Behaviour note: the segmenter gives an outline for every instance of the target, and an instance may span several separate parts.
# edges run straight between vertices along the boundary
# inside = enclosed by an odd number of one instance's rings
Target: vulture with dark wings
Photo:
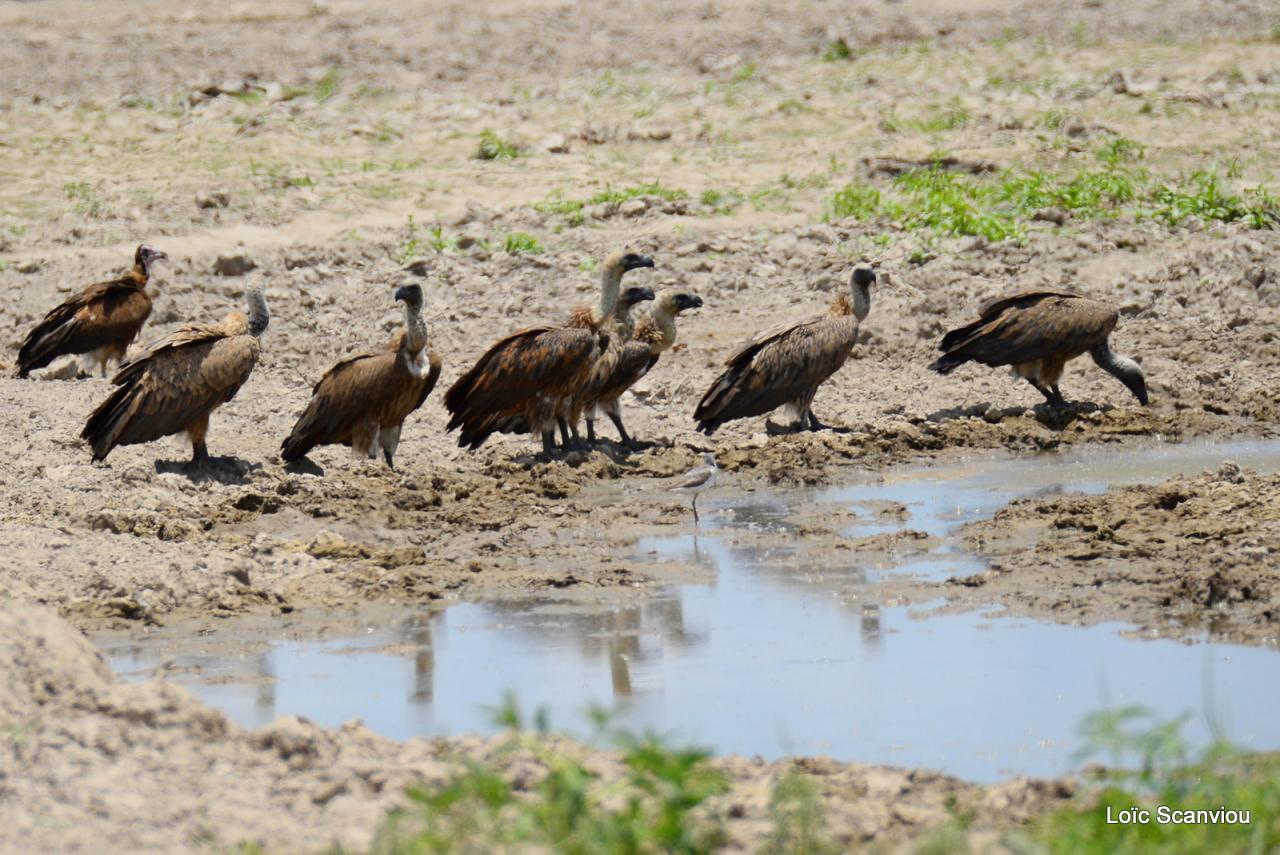
[[[269,312],[261,290],[254,287],[247,292],[249,315],[237,311],[229,313],[219,324],[186,324],[170,335],[146,347],[144,351],[123,364],[111,381],[117,388],[91,414],[80,436],[91,445],[94,461],[104,460],[116,446],[148,442],[185,431],[193,446],[193,466],[209,460],[205,440],[211,414],[219,406],[231,400],[250,376],[260,354],[260,337],[269,324]]]
[[[90,285],[51,310],[40,323],[28,333],[19,350],[17,377],[26,379],[31,371],[43,368],[59,356],[91,354],[105,378],[109,361],[121,361],[151,313],[153,303],[145,290],[155,261],[168,258],[164,253],[144,244],[136,248],[133,267],[119,278]]]
[[[1054,406],[1067,404],[1058,386],[1067,361],[1088,352],[1097,365],[1120,380],[1143,406],[1149,401],[1144,374],[1135,361],[1111,352],[1108,338],[1118,322],[1118,310],[1114,305],[1066,291],[1026,291],[992,300],[980,306],[978,321],[946,333],[940,345],[943,355],[928,367],[944,376],[970,360],[988,366],[1010,366],[1015,376],[1026,379]]]
[[[860,323],[869,314],[871,286],[876,282],[875,272],[869,265],[861,264],[854,268],[850,280],[850,293],[838,295],[828,312],[799,322],[784,322],[766,329],[738,347],[726,360],[727,368],[710,387],[699,403],[694,416],[700,430],[709,436],[729,420],[764,415],[781,406],[786,406],[790,424],[781,426],[766,422],[769,433],[825,428],[813,413],[812,402],[819,387],[845,363],[855,345]]]
[[[315,386],[311,401],[282,445],[282,456],[285,461],[295,461],[305,456],[318,444],[340,444],[350,446],[359,459],[375,458],[380,450],[386,465],[394,470],[394,457],[404,420],[423,403],[436,384],[441,370],[441,359],[428,346],[427,329],[422,316],[423,294],[419,284],[405,284],[396,289],[395,299],[405,305],[405,326],[382,348],[343,360],[330,369]]]

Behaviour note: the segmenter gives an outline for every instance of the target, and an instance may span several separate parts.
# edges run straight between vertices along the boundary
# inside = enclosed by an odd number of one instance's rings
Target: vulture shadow
[[[317,476],[324,476],[326,470],[307,457],[303,457],[287,463],[283,467],[286,472],[293,474],[299,474]]]
[[[935,411],[925,416],[927,422],[942,423],[960,419],[981,418],[995,424],[1010,418],[1029,416],[1044,426],[1056,431],[1064,430],[1084,415],[1099,412],[1108,412],[1114,408],[1110,405],[1100,405],[1093,402],[1081,401],[1058,406],[1043,402],[1030,407],[1018,406],[995,408],[989,403],[983,403],[961,407],[952,407]]]
[[[250,462],[233,456],[211,457],[201,463],[193,463],[189,461],[157,460],[154,465],[157,474],[175,474],[185,476],[193,483],[203,483],[214,482],[226,485],[242,485],[248,482],[252,473],[262,468],[261,464]]]

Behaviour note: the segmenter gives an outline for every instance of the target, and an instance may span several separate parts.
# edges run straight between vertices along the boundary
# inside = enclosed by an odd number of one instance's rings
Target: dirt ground
[[[868,178],[878,158],[921,159],[942,149],[966,162],[1069,171],[1115,134],[1143,144],[1146,168],[1173,176],[1218,165],[1242,188],[1275,180],[1280,64],[1272,3],[1088,1],[1066,9],[1006,0],[863,2],[592,3],[509,0],[493,4],[378,2],[183,3],[44,0],[0,5],[0,329],[0,450],[0,590],[12,602],[44,604],[82,630],[366,602],[406,603],[548,588],[640,594],[687,571],[623,559],[635,537],[691,526],[684,500],[667,489],[706,450],[716,450],[728,489],[841,482],[921,458],[1197,437],[1273,436],[1280,425],[1280,237],[1270,231],[1190,220],[1177,227],[1130,218],[1035,223],[1025,243],[939,236],[885,222],[823,221],[824,201],[846,181]],[[970,534],[996,562],[980,581],[947,591],[959,603],[1026,603],[1063,619],[1205,626],[1223,601],[1232,603],[1231,638],[1275,637],[1275,587],[1261,573],[1276,552],[1275,478],[1219,475],[1158,486],[1019,503]],[[188,476],[184,441],[121,448],[97,466],[76,436],[109,383],[57,364],[39,381],[7,379],[24,332],[69,291],[122,270],[140,240],[169,252],[151,285],[157,302],[143,339],[238,308],[248,283],[264,284],[273,315],[257,369],[237,398],[214,415],[209,450],[226,458],[212,474]],[[443,390],[499,335],[593,301],[598,258],[623,244],[652,254],[657,269],[630,274],[638,284],[689,287],[705,306],[680,322],[680,342],[624,402],[628,427],[651,446],[629,456],[613,448],[539,464],[526,437],[502,438],[469,455],[444,430]],[[925,370],[940,335],[997,292],[1038,285],[1066,286],[1119,303],[1123,317],[1112,346],[1141,361],[1153,394],[1149,409],[1085,360],[1069,367],[1063,391],[1083,404],[1061,414],[1003,373],[968,367],[945,379]],[[854,359],[819,393],[814,409],[842,432],[766,438],[761,419],[728,425],[711,440],[694,433],[691,411],[733,343],[775,320],[821,310],[864,256],[882,272]],[[338,358],[385,340],[400,322],[390,291],[407,278],[423,282],[432,346],[445,360],[440,387],[404,428],[396,474],[332,448],[315,452],[316,471],[286,471],[276,453],[317,377]],[[124,741],[131,721],[144,720],[206,762],[247,769],[269,790],[289,764],[173,689],[114,687],[80,649],[85,706],[63,705],[34,745],[60,745],[59,728],[96,729]],[[270,841],[354,824],[309,801],[324,772],[290,791],[299,813],[242,821]],[[1174,557],[1192,548],[1222,555],[1210,578],[1160,578]],[[556,203],[653,182],[664,189],[623,204],[587,203],[578,222]],[[363,733],[314,732],[306,738],[394,759],[402,749]],[[164,849],[207,820],[189,815],[179,835],[158,817],[130,831]],[[76,807],[98,818],[67,832],[87,846],[128,807]],[[521,150],[513,160],[478,160],[479,137],[489,129]],[[130,745],[120,756],[160,777],[163,749]],[[22,796],[53,805],[63,773],[52,768]],[[91,769],[121,749],[82,737]],[[386,792],[352,802],[363,823],[385,807]],[[439,768],[427,745],[413,748],[404,771]],[[542,252],[506,252],[510,234],[533,235]],[[243,807],[268,802],[247,786],[235,799]],[[819,59],[842,42],[851,58]]]

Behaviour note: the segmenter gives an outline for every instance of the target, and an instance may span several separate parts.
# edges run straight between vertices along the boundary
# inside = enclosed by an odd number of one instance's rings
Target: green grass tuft
[[[520,148],[512,141],[502,139],[492,130],[485,130],[481,134],[475,158],[482,160],[509,160],[517,158],[520,154]]]
[[[546,250],[534,235],[522,232],[515,232],[507,235],[504,242],[504,251],[509,254],[541,254]]]

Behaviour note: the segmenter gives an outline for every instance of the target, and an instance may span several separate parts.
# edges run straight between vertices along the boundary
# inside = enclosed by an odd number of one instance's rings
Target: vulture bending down
[[[387,466],[394,470],[393,459],[405,418],[421,406],[437,382],[441,368],[441,358],[427,347],[427,330],[422,316],[423,296],[420,285],[406,284],[396,290],[395,299],[405,303],[405,329],[396,333],[384,348],[342,360],[330,369],[314,387],[312,399],[282,446],[282,458],[289,462],[305,457],[317,444],[348,444],[358,458],[376,457],[380,448]]]
[[[28,333],[19,351],[17,377],[26,379],[30,372],[44,367],[60,355],[91,353],[105,378],[109,360],[120,361],[151,313],[153,303],[145,290],[154,261],[168,258],[166,254],[144,244],[136,249],[133,267],[120,278],[90,285],[49,312],[41,322]]]
[[[205,441],[210,415],[218,406],[231,400],[251,374],[260,353],[259,339],[269,324],[269,312],[261,290],[254,288],[247,293],[249,315],[233,310],[218,324],[186,324],[123,364],[112,380],[117,387],[91,414],[81,435],[92,447],[94,461],[104,460],[116,446],[148,442],[184,431],[193,445],[193,465],[209,459]]]
[[[602,271],[600,303],[597,310],[579,309],[565,326],[536,326],[519,331],[495,343],[446,393],[445,404],[451,415],[447,430],[460,429],[459,445],[475,450],[494,432],[535,431],[542,436],[544,453],[552,453],[557,420],[588,376],[593,364],[608,344],[608,334],[603,330],[616,309],[619,300],[621,279],[628,270],[655,266],[648,256],[617,250],[606,259]]]
[[[869,314],[871,286],[877,281],[874,271],[869,265],[861,264],[854,268],[850,281],[850,294],[839,294],[827,313],[799,322],[784,322],[762,331],[736,349],[726,361],[727,368],[704,395],[694,414],[699,430],[710,436],[726,421],[765,414],[785,404],[792,421],[788,428],[765,422],[770,433],[823,428],[810,407],[817,389],[843,365],[855,344],[860,322]]]
[[[644,316],[636,323],[632,339],[623,346],[607,377],[585,399],[588,441],[595,442],[594,423],[600,411],[604,412],[614,424],[624,445],[635,447],[636,442],[628,434],[622,421],[620,399],[623,393],[647,374],[657,362],[661,354],[673,346],[676,339],[676,317],[685,310],[702,307],[701,297],[678,289],[667,289],[659,293],[650,314]]]
[[[1058,387],[1066,362],[1088,352],[1099,366],[1119,379],[1143,405],[1148,405],[1148,395],[1142,370],[1133,360],[1114,354],[1107,339],[1118,321],[1118,311],[1114,305],[1065,291],[1027,291],[991,300],[980,307],[978,321],[946,333],[939,348],[945,353],[928,367],[944,376],[969,360],[989,366],[1011,366],[1015,376],[1027,379],[1053,406],[1067,404]]]

